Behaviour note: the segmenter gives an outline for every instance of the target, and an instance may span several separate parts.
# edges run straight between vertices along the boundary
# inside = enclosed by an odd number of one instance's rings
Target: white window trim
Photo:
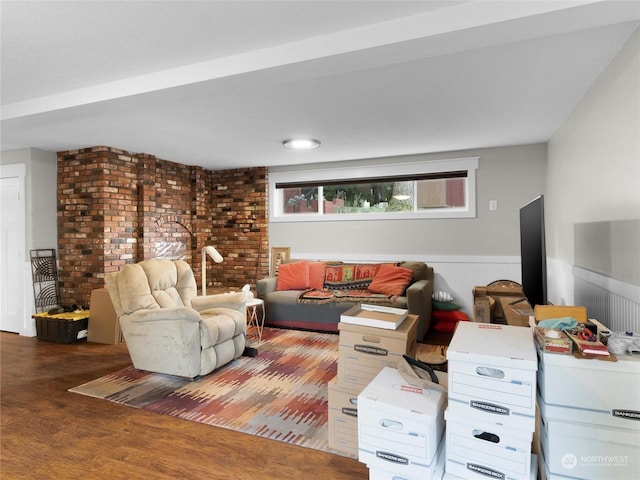
[[[273,172],[269,173],[269,188],[270,222],[305,222],[371,220],[421,219],[436,218],[476,218],[476,171],[478,167],[479,156],[466,158],[375,165],[366,167],[349,167],[291,171]],[[338,215],[306,214],[284,215],[277,210],[282,203],[275,185],[281,183],[304,182],[319,182],[343,179],[375,178],[380,177],[381,181],[386,177],[467,170],[467,208],[436,209],[424,211],[366,214],[348,214]]]

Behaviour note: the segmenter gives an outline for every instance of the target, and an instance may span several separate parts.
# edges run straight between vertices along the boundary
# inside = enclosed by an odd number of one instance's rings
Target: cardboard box
[[[370,305],[356,305],[340,315],[341,322],[351,324],[392,330],[396,330],[404,321],[407,317],[408,313],[407,309],[402,309],[390,307]]]
[[[474,299],[474,314],[473,321],[475,322],[490,323],[494,317],[495,304],[495,300],[491,297],[487,296],[475,296]]]
[[[108,291],[106,288],[92,290],[90,302],[90,315],[91,321],[88,330],[88,341],[103,344],[116,344],[122,342],[122,337],[117,315],[115,311]]]
[[[444,428],[444,410],[446,406],[446,393],[438,389],[425,389],[409,385],[395,368],[388,368],[383,369],[367,387],[358,395],[358,459],[372,468],[387,470],[391,467],[401,476],[426,476],[434,472],[437,461],[437,451],[442,439]]]
[[[416,345],[418,315],[409,315],[396,331],[348,324],[341,322],[337,325],[340,331],[339,338],[338,384],[347,387],[366,387],[384,367],[396,367],[404,354],[414,356]]]
[[[537,380],[539,397],[548,405],[568,407],[576,411],[577,418],[582,416],[582,421],[599,422],[610,425],[624,426],[624,428],[640,428],[640,357],[628,355],[618,356],[615,361],[593,358],[577,358],[572,355],[556,355],[538,350],[539,358]]]
[[[448,408],[445,413],[446,425],[446,460],[445,469],[447,473],[467,479],[478,479],[497,478],[519,480],[526,480],[530,478],[532,469],[532,456],[531,452],[532,432],[482,422],[473,417],[453,415]]]
[[[494,285],[482,286],[475,286],[473,290],[474,302],[474,321],[477,322],[489,323],[494,322],[504,323],[505,315],[500,304],[500,298],[505,297],[513,299],[524,298],[522,287],[512,282],[498,282]]]
[[[455,415],[463,413],[462,407],[467,410],[469,415],[488,423],[498,422],[531,431],[535,428],[536,382],[537,359],[535,346],[530,329],[522,327],[480,323],[460,322],[447,350],[448,368],[448,387],[449,403],[454,405]]]
[[[536,342],[541,351],[550,353],[563,354],[571,354],[573,350],[573,341],[560,329],[536,327],[534,331]]]
[[[568,317],[572,317],[580,323],[587,322],[587,314],[586,307],[582,306],[566,306],[544,305],[536,305],[534,308],[534,316],[537,321],[549,319],[552,319]]]
[[[535,480],[539,477],[537,475],[539,466],[542,461],[536,454],[532,454],[531,459],[531,469],[529,479],[531,480]],[[445,472],[442,476],[437,479],[440,480],[456,480],[465,480],[465,477],[461,477]],[[569,480],[565,477],[559,480]],[[541,478],[540,480],[546,480]]]
[[[545,417],[546,412],[541,408],[541,425],[540,439],[542,456],[550,473],[561,477],[605,479],[633,479],[640,478],[640,431],[636,429],[627,429],[589,423],[584,423],[585,415],[582,422],[564,421]]]
[[[441,480],[444,474],[445,454],[445,442],[441,440],[437,454],[437,458],[434,470],[433,471],[425,469],[425,471],[418,476],[410,475],[406,475],[406,473],[400,474],[390,466],[389,469],[383,469],[374,467],[369,469],[369,480]]]
[[[361,391],[361,388],[350,388],[341,386],[337,384],[337,380],[335,377],[328,385],[328,402],[329,420],[328,429],[329,433],[328,440],[328,444],[330,448],[343,452],[355,458],[358,456],[358,440],[357,405],[358,396]]]

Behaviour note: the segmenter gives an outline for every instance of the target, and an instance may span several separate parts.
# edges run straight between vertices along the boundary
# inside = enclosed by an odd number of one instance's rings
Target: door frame
[[[8,274],[7,278],[14,278],[19,289],[19,294],[22,300],[18,303],[18,315],[21,319],[19,330],[19,335],[31,336],[35,336],[35,322],[27,314],[29,310],[27,303],[30,296],[27,295],[27,267],[28,263],[26,259],[26,227],[27,223],[26,214],[27,212],[26,207],[27,203],[26,194],[26,176],[27,168],[25,163],[15,163],[17,164],[0,165],[0,178],[10,178],[17,177],[20,195],[19,204],[19,210],[22,214],[18,221],[21,241],[19,242],[22,246],[18,254],[19,261],[15,271]]]

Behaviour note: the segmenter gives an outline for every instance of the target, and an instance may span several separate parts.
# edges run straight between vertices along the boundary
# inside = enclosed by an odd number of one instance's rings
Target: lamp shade
[[[203,252],[204,252],[211,257],[214,261],[214,262],[219,263],[223,262],[223,258],[217,250],[212,246],[207,246],[203,248]]]

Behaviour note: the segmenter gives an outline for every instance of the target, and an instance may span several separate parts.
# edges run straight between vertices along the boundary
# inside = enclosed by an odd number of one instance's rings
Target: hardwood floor
[[[365,465],[353,459],[140,410],[68,392],[70,388],[131,364],[125,345],[106,345],[84,342],[69,344],[57,344],[3,332],[0,336],[0,406],[1,428],[0,476],[3,480],[24,479],[176,479],[292,479],[351,480],[368,479],[368,470]]]

